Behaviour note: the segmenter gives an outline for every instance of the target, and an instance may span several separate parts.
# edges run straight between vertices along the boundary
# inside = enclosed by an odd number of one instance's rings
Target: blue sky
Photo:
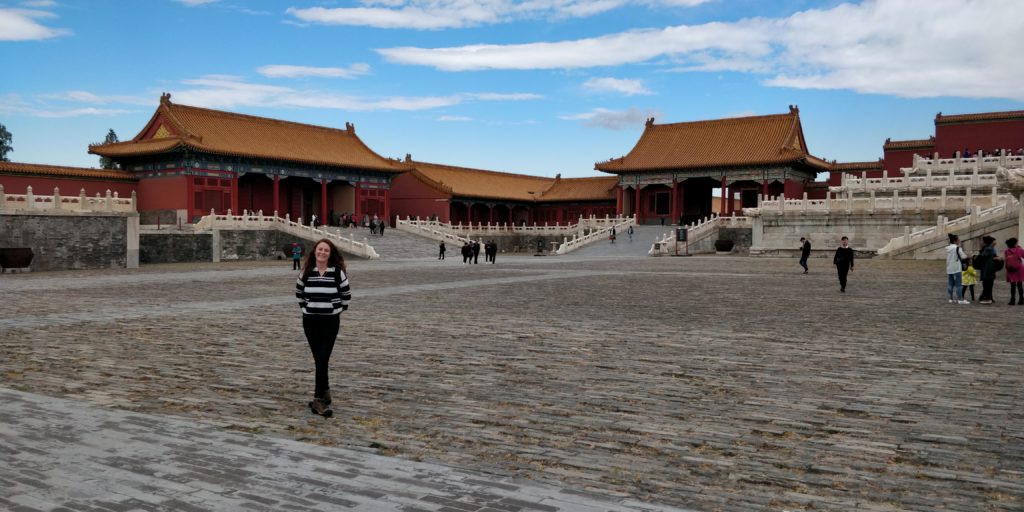
[[[353,121],[360,137],[381,155],[490,169],[541,175],[592,176],[594,162],[623,155],[633,147],[648,116],[661,123],[786,112],[789,104],[798,104],[809,149],[815,156],[842,161],[877,160],[884,140],[932,136],[934,114],[1024,109],[1024,41],[1019,32],[1024,6],[1019,0],[883,0],[856,2],[821,0],[367,0],[363,1],[123,0],[0,0],[0,121],[14,136],[11,161],[97,167],[86,145],[100,141],[111,127],[123,141],[136,135],[155,110],[161,92],[171,92],[173,102],[341,128]]]

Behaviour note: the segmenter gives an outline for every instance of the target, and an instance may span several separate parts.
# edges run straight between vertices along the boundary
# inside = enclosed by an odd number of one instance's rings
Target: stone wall
[[[140,263],[146,264],[191,262],[202,261],[212,261],[212,235],[208,233],[184,233],[168,231],[150,232],[140,234]]]
[[[0,214],[0,247],[27,247],[32,249],[34,257],[29,270],[40,271],[80,269],[118,268],[137,266],[137,241],[129,240],[130,227],[137,229],[138,217],[134,215],[94,213],[87,214],[58,214],[48,212]]]
[[[936,225],[938,212],[923,211],[919,213],[907,212],[901,213],[877,212],[873,214],[836,212],[825,214],[802,214],[798,212],[789,212],[779,215],[765,215],[754,217],[752,255],[792,256],[799,253],[800,237],[807,237],[812,243],[812,256],[828,256],[838,246],[842,236],[849,237],[851,246],[867,255],[871,255],[895,237],[904,235],[904,226],[910,226],[914,230]],[[954,218],[957,214],[953,212],[946,212],[947,217]],[[822,255],[817,251],[826,251]]]

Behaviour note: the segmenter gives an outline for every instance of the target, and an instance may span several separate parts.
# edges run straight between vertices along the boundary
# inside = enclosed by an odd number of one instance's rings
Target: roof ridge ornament
[[[171,93],[167,92],[165,92],[161,94],[160,101],[161,104],[168,104],[170,103]]]
[[[652,115],[652,117],[646,119],[645,127],[652,127],[654,123],[655,118]]]
[[[345,123],[346,131],[353,134],[355,133],[355,127],[353,123],[347,122]]]

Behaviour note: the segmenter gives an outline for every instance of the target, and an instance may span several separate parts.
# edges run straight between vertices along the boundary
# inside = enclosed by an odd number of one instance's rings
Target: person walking
[[[461,249],[461,253],[463,258],[463,263],[466,264],[471,260],[472,249],[469,241],[465,242]]]
[[[962,295],[965,301],[969,304],[976,300],[975,293],[975,286],[978,281],[978,274],[974,266],[974,258],[969,256],[966,261],[963,267],[962,278]],[[968,290],[970,293],[970,301],[966,300]]]
[[[609,237],[612,244],[616,243],[615,242],[616,236],[616,229],[613,225],[610,232],[610,237]]]
[[[809,269],[807,264],[808,260],[811,250],[811,243],[804,237],[800,237],[801,247],[801,257],[799,263],[803,268],[804,270],[803,274],[808,274]]]
[[[834,265],[837,269],[839,282],[841,287],[840,291],[845,294],[848,273],[854,271],[854,254],[853,250],[849,245],[849,238],[844,235],[841,239],[841,245],[837,249],[833,260]]]
[[[996,238],[987,235],[982,237],[982,248],[975,260],[975,264],[979,271],[980,277],[982,284],[982,291],[978,302],[979,304],[990,305],[994,303],[993,294],[993,287],[999,258],[995,249]]]
[[[444,241],[441,241],[439,247],[439,255],[438,260],[445,260],[446,246]]]
[[[492,241],[490,243],[490,263],[495,265],[496,256],[498,249],[496,242]],[[1022,302],[1024,302],[1024,296],[1022,296]]]
[[[963,261],[968,257],[960,246],[958,236],[954,234],[948,234],[949,244],[946,248],[946,266],[948,303],[969,304],[963,297],[962,278],[962,269]]]
[[[379,236],[383,237],[385,228],[386,227],[386,223],[382,218],[379,222],[378,228],[379,232]]]
[[[1019,247],[1017,238],[1010,238],[1006,240],[1007,249],[1004,252],[1004,257],[1006,272],[1006,279],[1010,286],[1010,300],[1009,305],[1024,305],[1024,248]]]
[[[296,242],[293,242],[291,250],[291,254],[293,263],[293,267],[292,270],[300,270],[301,266],[301,259],[303,251],[302,245]]]
[[[472,264],[478,264],[478,259],[481,248],[478,241],[474,241],[471,248],[472,260]]]
[[[629,241],[631,243],[633,238],[634,230],[633,226],[631,225],[630,225],[627,230]]]
[[[313,356],[315,365],[315,382],[313,399],[309,404],[311,412],[329,418],[333,413],[329,407],[331,403],[328,364],[340,328],[340,314],[347,309],[352,298],[343,255],[329,239],[321,239],[315,245],[305,261],[296,283],[296,295],[302,314],[303,330]]]

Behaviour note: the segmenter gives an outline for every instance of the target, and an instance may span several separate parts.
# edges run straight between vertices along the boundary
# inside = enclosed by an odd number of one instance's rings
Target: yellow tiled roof
[[[539,201],[579,201],[612,200],[616,198],[615,188],[618,183],[618,177],[614,176],[601,177],[579,178],[556,178],[549,188],[539,197]]]
[[[454,166],[434,163],[414,161],[408,155],[403,163],[411,168],[410,173],[424,183],[445,194],[457,197],[534,202],[615,200],[614,188],[619,179],[615,177],[570,178],[551,178]]]
[[[657,125],[650,119],[637,144],[626,156],[598,163],[594,168],[607,172],[679,169],[803,162],[820,167],[822,161],[809,156],[799,118],[799,110],[792,105],[788,114],[768,115]]]
[[[1024,120],[1024,110],[1018,111],[1011,111],[949,115],[937,114],[935,121],[935,125],[944,124],[949,124],[969,122],[994,121]]]
[[[0,174],[12,174],[69,178],[89,178],[120,181],[137,181],[135,175],[128,171],[45,165],[40,164],[9,162],[0,162]]]
[[[90,146],[89,152],[111,158],[159,154],[182,146],[204,152],[234,156],[269,159],[311,164],[401,172],[405,170],[400,162],[382,157],[370,149],[357,137],[353,126],[349,124],[343,130],[189,106],[172,104],[168,95],[163,95],[159,107],[145,128],[132,141]],[[159,138],[143,139],[153,131],[154,123],[162,123],[156,134]]]
[[[834,163],[830,166],[832,171],[880,171],[884,169],[882,161],[878,160],[879,161],[857,162],[852,162]]]
[[[933,136],[928,139],[894,141],[889,139],[886,140],[883,146],[883,149],[888,150],[902,150],[919,149],[934,148],[935,144],[935,140]]]

